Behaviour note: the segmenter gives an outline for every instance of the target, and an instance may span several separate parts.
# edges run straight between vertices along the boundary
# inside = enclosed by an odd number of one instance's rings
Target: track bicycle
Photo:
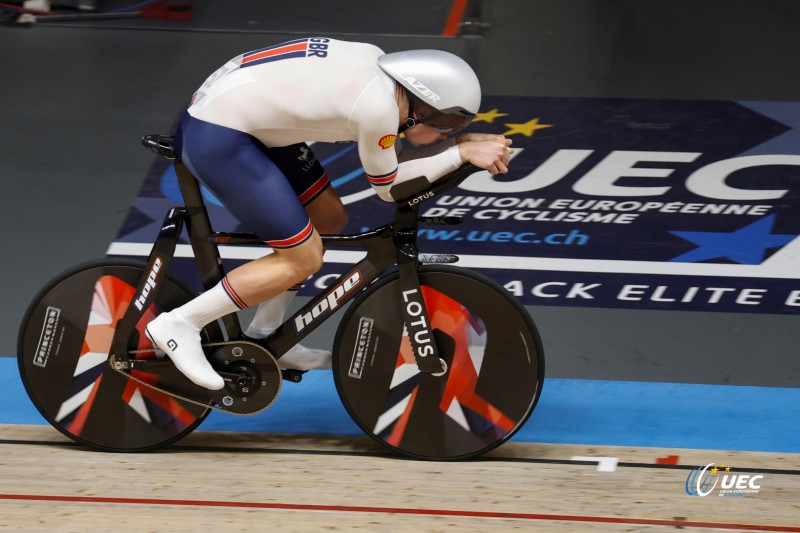
[[[506,442],[529,419],[541,393],[544,376],[544,358],[540,336],[528,312],[501,285],[482,275],[453,265],[456,255],[420,254],[417,247],[418,224],[459,224],[459,217],[420,217],[420,204],[453,187],[480,169],[467,164],[430,185],[424,176],[392,188],[396,212],[391,223],[358,234],[321,236],[325,247],[366,249],[366,255],[263,340],[245,337],[236,313],[209,324],[201,333],[205,354],[226,383],[223,389],[214,392],[189,382],[143,334],[146,324],[157,316],[195,298],[197,293],[167,270],[185,226],[203,287],[209,290],[226,275],[218,245],[265,245],[253,234],[213,232],[197,180],[173,151],[171,136],[149,135],[141,140],[148,149],[173,160],[184,204],[168,210],[147,262],[105,258],[74,267],[53,279],[37,294],[23,318],[18,341],[18,366],[29,397],[46,420],[69,438],[95,449],[119,452],[149,451],[173,443],[192,432],[213,409],[241,416],[261,412],[275,402],[284,381],[301,382],[303,372],[280,368],[280,357],[338,310],[346,308],[333,342],[332,374],[338,394],[348,414],[366,434],[398,454],[417,459],[454,460],[478,456]]]

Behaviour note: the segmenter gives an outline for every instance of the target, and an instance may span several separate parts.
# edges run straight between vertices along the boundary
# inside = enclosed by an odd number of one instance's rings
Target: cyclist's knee
[[[292,248],[284,249],[279,252],[289,266],[293,283],[300,283],[306,280],[310,276],[317,272],[323,266],[323,254],[324,252],[321,239],[315,230],[312,235],[308,240],[301,244]]]

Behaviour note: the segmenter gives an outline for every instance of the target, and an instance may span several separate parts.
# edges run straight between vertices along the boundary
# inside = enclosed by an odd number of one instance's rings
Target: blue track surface
[[[800,389],[559,379],[548,379],[534,415],[512,440],[528,442],[730,450],[800,453]],[[331,434],[358,435],[362,433],[350,419],[338,400],[330,371],[307,372],[301,384],[285,384],[279,397],[271,408],[257,415],[242,417],[213,412],[199,429],[207,430],[302,434]],[[15,358],[0,357],[0,424],[47,424],[27,397],[20,379]]]

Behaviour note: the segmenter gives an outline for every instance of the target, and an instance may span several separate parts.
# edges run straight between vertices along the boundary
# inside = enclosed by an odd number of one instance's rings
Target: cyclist
[[[347,211],[306,142],[357,142],[359,156],[369,182],[381,200],[392,201],[392,186],[422,175],[432,181],[468,162],[494,174],[507,172],[512,142],[500,135],[462,134],[440,143],[466,126],[478,112],[481,98],[479,80],[468,64],[453,54],[436,50],[415,50],[386,54],[374,45],[321,38],[305,38],[239,55],[216,71],[196,91],[175,135],[175,149],[187,166],[242,223],[274,249],[272,253],[233,269],[219,284],[179,308],[160,315],[146,326],[149,339],[167,354],[181,372],[198,385],[215,390],[225,386],[222,377],[214,371],[202,352],[199,331],[207,324],[229,313],[260,304],[245,335],[264,338],[283,321],[284,314],[301,283],[321,267],[324,254],[319,233],[338,233],[347,225]],[[330,352],[297,346],[280,358],[282,367],[304,370],[330,367]],[[437,148],[405,161],[396,141],[401,132],[413,148],[438,143]]]

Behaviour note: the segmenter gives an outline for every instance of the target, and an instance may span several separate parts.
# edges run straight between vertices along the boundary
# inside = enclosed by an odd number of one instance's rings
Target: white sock
[[[181,317],[186,322],[199,330],[215,320],[244,308],[243,302],[238,297],[227,282],[227,278],[215,286],[172,312]],[[242,306],[234,302],[234,298],[240,302]]]
[[[248,336],[256,338],[264,338],[271,334],[284,320],[286,312],[297,293],[295,290],[288,290],[260,304],[253,319],[245,332]],[[283,368],[289,368],[298,370],[331,369],[331,353],[326,350],[307,348],[298,344],[288,350],[278,361],[279,365]]]
[[[287,290],[259,304],[255,314],[245,333],[248,336],[256,338],[265,338],[282,324],[287,310],[297,293],[295,290]]]

